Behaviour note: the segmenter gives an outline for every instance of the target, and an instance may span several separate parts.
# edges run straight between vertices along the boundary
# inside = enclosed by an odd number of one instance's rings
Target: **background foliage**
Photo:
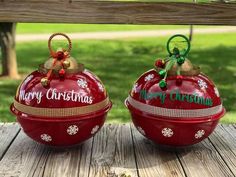
[[[134,82],[141,74],[150,69],[153,68],[153,64],[156,58],[164,57],[167,55],[166,44],[168,37],[139,38],[135,39],[109,40],[73,40],[73,46],[72,56],[76,58],[79,62],[84,63],[87,68],[92,71],[100,77],[107,89],[113,103],[113,109],[109,112],[108,120],[112,122],[127,122],[131,120],[128,112],[123,103],[127,96]],[[229,123],[236,122],[236,59],[236,42],[236,33],[230,33],[228,34],[217,34],[211,35],[207,34],[195,35],[189,57],[193,63],[199,65],[204,73],[208,75],[215,83],[219,89],[223,101],[228,113],[222,120],[222,122]],[[49,24],[45,25],[39,24],[19,24],[17,28],[17,33],[52,33],[58,31],[64,32],[97,31],[133,30],[150,29],[166,29],[187,28],[187,26],[155,26],[107,25],[56,25]],[[17,54],[19,71],[23,78],[34,70],[36,70],[38,65],[46,60],[48,56],[47,41],[37,42],[17,43]],[[12,102],[15,94],[16,89],[21,80],[10,80],[7,78],[0,78],[0,121],[16,121],[9,111],[9,106]]]

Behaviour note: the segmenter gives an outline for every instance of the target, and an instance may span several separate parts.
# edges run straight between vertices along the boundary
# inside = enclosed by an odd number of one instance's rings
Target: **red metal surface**
[[[42,86],[40,81],[45,75],[37,71],[35,71],[28,76],[26,78],[19,87],[15,98],[16,102],[33,108],[56,108],[60,109],[78,107],[89,106],[100,102],[108,98],[106,90],[99,78],[98,78],[91,72],[85,69],[84,71],[72,74],[66,74],[63,79],[54,74],[50,80],[50,85],[47,87]],[[111,107],[111,101],[108,105],[97,111],[84,115],[61,117],[61,115],[54,117],[47,117],[46,115],[42,117],[35,115],[19,111],[11,104],[11,110],[17,117],[18,121],[27,135],[36,141],[45,144],[55,146],[68,146],[78,144],[94,135],[102,126],[105,120],[107,113]],[[71,95],[78,92],[82,99],[76,101],[72,99]]]
[[[93,74],[90,71],[86,70],[75,74],[66,74],[64,79],[60,79],[60,77],[54,75],[50,83],[49,87],[43,87],[40,81],[44,75],[37,71],[35,71],[28,76],[26,78],[22,83],[15,98],[18,102],[29,106],[36,107],[40,107],[45,108],[43,107],[58,108],[65,108],[83,106],[89,105],[90,97],[92,98],[92,104],[98,103],[106,98],[107,96],[105,89],[101,81]],[[75,90],[73,91],[79,93],[87,98],[83,102],[75,101],[69,100],[71,101],[65,101],[62,95],[61,99],[57,99],[60,93],[71,91],[71,90]],[[41,100],[36,98],[36,96],[32,99],[24,99],[20,99],[20,93],[25,93],[24,96],[27,97],[26,93],[30,93],[28,92],[35,93],[39,93],[43,95]],[[82,87],[78,86],[78,81],[81,81]],[[99,84],[103,89],[103,91],[99,89]],[[48,94],[48,98],[46,98],[47,92]]]
[[[206,76],[203,73],[196,76],[183,76],[181,83],[177,82],[177,76],[171,76],[167,77],[167,88],[163,90],[159,87],[158,83],[161,79],[157,72],[153,69],[152,69],[141,76],[134,84],[133,88],[130,92],[129,98],[127,99],[125,103],[131,114],[133,122],[136,127],[143,135],[159,144],[174,146],[182,146],[191,145],[199,142],[210,135],[216,126],[219,120],[224,115],[225,110],[222,105],[219,93],[213,82]],[[180,109],[183,113],[188,112],[195,115],[194,117],[184,116],[182,117],[176,114]],[[144,103],[138,106],[128,100],[131,99],[136,101],[134,102]],[[208,112],[214,108],[218,108],[218,111],[214,113]],[[202,111],[206,116],[199,117],[197,114]],[[164,116],[164,113],[168,115],[172,112],[171,116]],[[158,109],[163,110],[158,113]],[[149,107],[145,108],[147,104]]]
[[[21,125],[25,133],[30,137],[36,141],[45,144],[55,146],[70,146],[78,144],[90,138],[98,132],[103,125],[107,114],[106,112],[100,115],[96,115],[96,116],[85,119],[81,119],[80,117],[72,119],[70,118],[66,118],[66,120],[62,120],[42,119],[37,119],[29,117],[17,116],[17,120]],[[41,137],[45,134],[45,138]],[[48,135],[50,139],[46,139]]]

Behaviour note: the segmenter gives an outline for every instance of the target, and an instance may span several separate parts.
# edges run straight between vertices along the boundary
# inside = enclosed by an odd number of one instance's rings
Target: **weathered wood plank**
[[[4,1],[0,1],[0,22],[47,22],[80,23],[119,24],[207,24],[216,25],[214,24],[223,25],[236,25],[236,3],[229,4],[227,3],[204,3],[200,4],[188,3],[176,3],[154,2],[121,2],[99,1],[72,1],[50,0],[46,1],[26,0],[12,0]]]
[[[44,165],[45,160],[47,155],[46,156],[45,150],[42,146],[37,143],[36,143],[30,139],[21,131],[18,135],[15,140],[10,147],[7,152],[4,156],[0,164],[0,176],[2,177],[17,176],[21,176],[23,171],[26,169],[35,170],[38,165],[39,161],[43,161],[42,165]],[[24,175],[22,176],[26,176],[28,175]]]
[[[164,150],[159,147],[155,144],[147,139],[143,136],[135,129],[133,125],[132,126],[132,132],[136,157],[138,170],[140,177],[156,177],[160,176],[162,177],[181,176],[185,176],[184,172],[178,159],[174,151],[173,152]]]
[[[0,177],[20,176],[24,177],[39,176],[57,176],[68,177],[72,176],[91,177],[98,177],[107,176],[109,177],[120,176],[125,173],[133,177],[138,176],[142,177],[171,176],[186,176],[190,177],[207,176],[221,177],[224,176],[236,176],[236,125],[219,125],[210,137],[201,143],[187,148],[179,149],[175,152],[167,151],[163,150],[137,132],[133,125],[131,130],[129,124],[121,125],[116,125],[105,125],[99,133],[95,137],[80,145],[72,148],[57,149],[38,144],[33,141],[29,138],[21,131],[12,143],[0,162]],[[1,137],[12,137],[12,127],[19,131],[19,126],[15,124],[6,125],[0,124],[0,141],[8,143],[5,140],[1,141]],[[6,143],[0,143],[1,147]],[[3,126],[8,127],[3,130]]]
[[[214,133],[210,136],[210,140],[213,144],[214,146],[220,154],[224,161],[228,166],[234,174],[236,177],[236,128],[231,125],[219,125],[216,129]]]
[[[89,177],[102,177],[106,176],[111,177],[121,176],[124,174],[129,175],[133,177],[137,177],[137,172],[135,160],[131,133],[130,129],[129,124],[122,125],[120,124],[115,124],[111,125],[106,125],[94,138],[93,150]]]
[[[29,138],[21,131],[5,155],[2,160],[0,164],[0,177],[6,177],[15,176],[26,177],[51,176],[69,177],[80,176],[88,176],[92,143],[92,139],[89,140],[82,144],[81,145],[69,148],[61,148],[63,149],[49,147],[35,142]]]
[[[92,146],[93,138],[92,138],[78,146],[73,147],[69,148],[64,148],[60,149],[56,148],[51,149],[48,158],[47,162],[45,166],[43,176],[46,177],[73,177],[77,176],[86,177],[88,176],[91,157]],[[35,177],[38,175],[34,175]]]
[[[19,125],[16,123],[9,123],[3,124],[5,123],[0,123],[0,161],[7,150],[14,139],[17,135],[19,133],[20,129]]]
[[[193,146],[182,149],[179,149],[178,153],[177,154],[181,162],[187,176],[190,177],[208,176],[217,177],[230,176],[234,176],[233,174],[223,160],[211,143],[208,139],[205,139],[204,141]]]

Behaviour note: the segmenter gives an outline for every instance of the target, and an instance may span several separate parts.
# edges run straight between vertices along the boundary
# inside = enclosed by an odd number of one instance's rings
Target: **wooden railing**
[[[119,2],[103,1],[79,0],[81,1],[73,0],[66,1],[58,0],[0,0],[0,22],[42,22],[51,23],[49,22],[58,23],[80,23],[113,24],[192,24],[215,25],[236,25],[236,3],[199,3],[155,2]]]

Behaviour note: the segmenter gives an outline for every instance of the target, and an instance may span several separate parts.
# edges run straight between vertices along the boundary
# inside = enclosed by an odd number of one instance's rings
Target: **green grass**
[[[34,34],[41,33],[39,34],[46,33],[51,33],[60,32],[69,33],[86,32],[90,32],[109,31],[124,31],[145,30],[155,30],[176,29],[188,29],[190,25],[122,25],[116,24],[118,25],[110,24],[60,24],[32,23],[18,23],[17,26],[17,34],[26,34],[31,33],[29,34]],[[193,27],[196,28],[206,28],[211,26],[203,26],[197,25]]]
[[[88,32],[109,31],[122,31],[141,30],[149,30],[168,29],[172,29],[174,25],[116,25],[110,24],[106,25],[96,24],[55,24],[35,23],[18,23],[17,26],[17,32],[18,34],[31,33],[50,33],[63,31],[65,33]],[[176,25],[175,28],[188,28],[188,26],[184,25]]]
[[[87,40],[73,41],[74,45],[72,55],[80,62],[85,64],[86,68],[92,71],[100,77],[105,85],[108,91],[113,104],[113,108],[109,113],[108,120],[114,122],[127,122],[131,120],[128,112],[123,103],[128,94],[129,91],[132,87],[133,82],[144,72],[152,68],[154,62],[157,57],[165,57],[167,53],[165,48],[167,37],[162,38],[152,38],[125,40],[108,40],[104,41],[92,40]],[[226,116],[222,119],[222,122],[227,123],[236,123],[236,59],[235,61],[236,55],[236,34],[201,35],[195,35],[189,57],[193,63],[200,65],[203,72],[210,76],[217,86],[218,87],[225,106],[228,112]],[[48,55],[47,42],[33,42],[31,43],[21,43],[17,44],[17,54],[20,74],[25,75],[36,69],[38,65],[46,60]],[[0,110],[1,114],[0,121],[15,121],[14,117],[9,112],[9,105],[13,100],[16,88],[21,81],[6,80],[1,79],[0,82]]]

